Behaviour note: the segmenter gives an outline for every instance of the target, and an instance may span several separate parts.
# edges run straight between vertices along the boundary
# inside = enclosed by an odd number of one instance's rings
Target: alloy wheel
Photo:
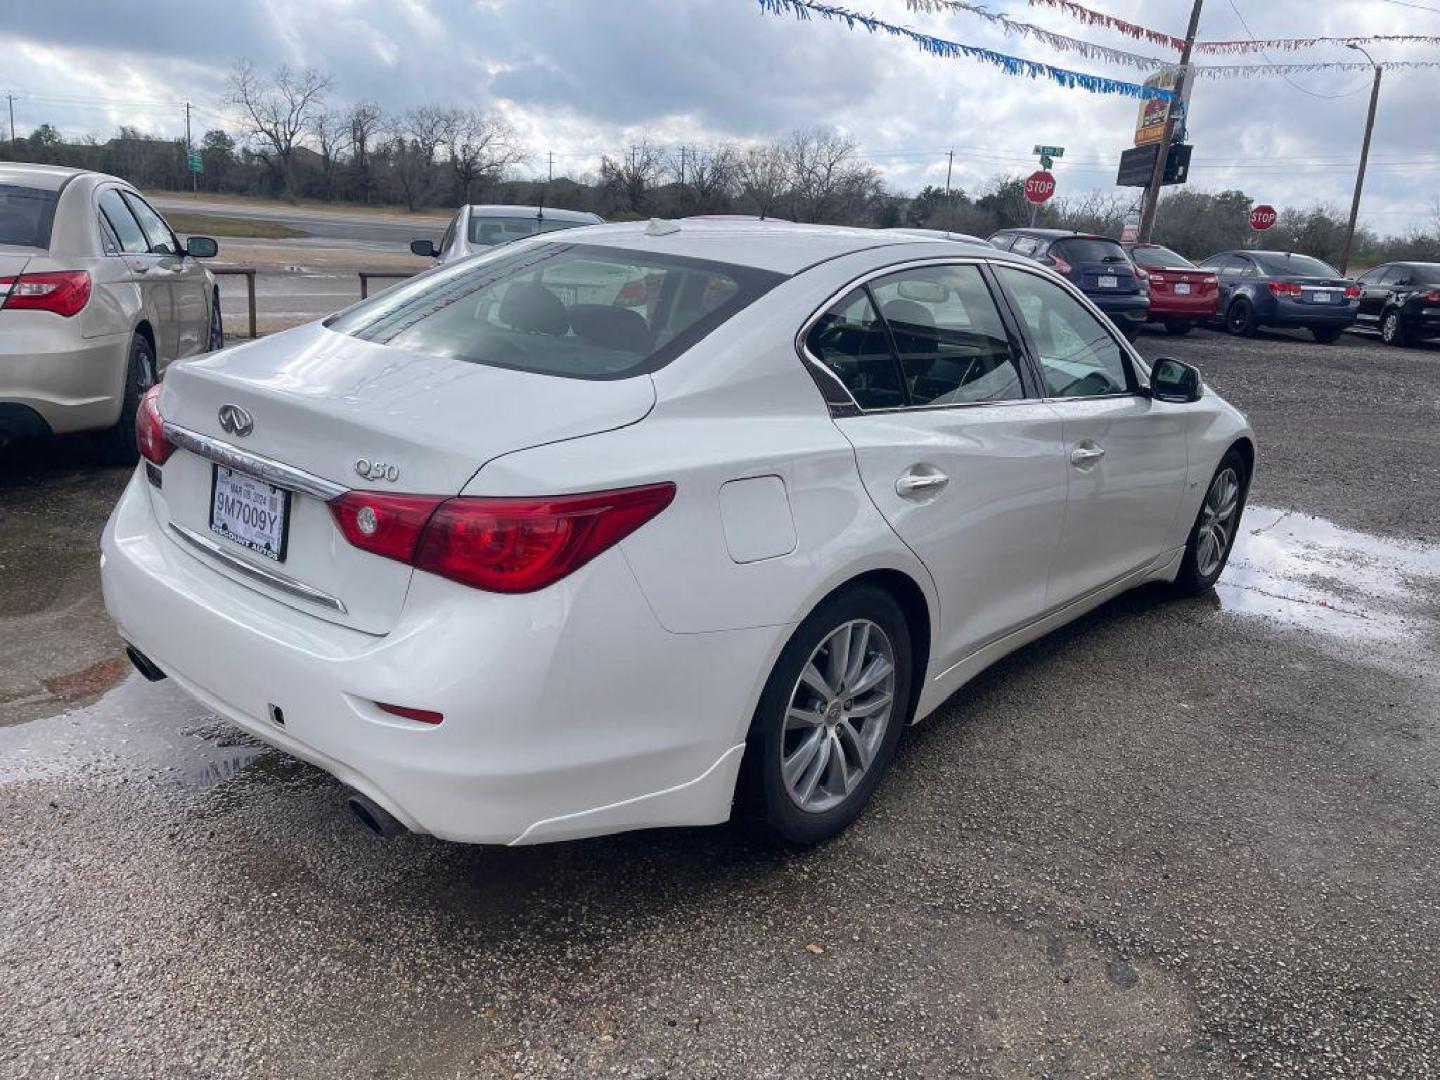
[[[1231,305],[1228,314],[1228,329],[1234,334],[1243,335],[1249,326],[1250,318],[1248,307],[1242,301]]]
[[[1398,312],[1392,311],[1386,314],[1382,322],[1381,331],[1382,340],[1388,344],[1394,344],[1398,341],[1400,328]]]
[[[1218,571],[1233,541],[1240,500],[1240,481],[1234,469],[1227,467],[1219,472],[1213,480],[1202,507],[1196,550],[1196,568],[1201,578],[1208,578]]]
[[[855,791],[873,764],[895,711],[896,670],[894,648],[887,633],[873,621],[861,619],[848,621],[831,632],[812,652],[793,688],[784,718],[781,752],[781,773],[786,792],[796,805],[807,812],[820,813],[836,807]]]

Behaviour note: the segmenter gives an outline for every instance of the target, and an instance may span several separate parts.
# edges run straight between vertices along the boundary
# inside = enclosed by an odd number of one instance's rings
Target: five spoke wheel
[[[1196,552],[1196,567],[1201,577],[1208,578],[1218,570],[1226,555],[1233,540],[1240,501],[1241,487],[1239,477],[1233,468],[1225,467],[1217,473],[1207,493],[1201,512]]]

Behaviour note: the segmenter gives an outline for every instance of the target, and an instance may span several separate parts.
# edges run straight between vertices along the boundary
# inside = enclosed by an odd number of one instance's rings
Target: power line
[[[1440,15],[1440,8],[1436,8],[1413,2],[1413,0],[1383,0],[1381,1],[1416,10],[1430,12],[1430,13]]]
[[[1290,85],[1303,93],[1316,98],[1333,100],[1350,96],[1363,91],[1368,85],[1369,79],[1355,89],[1335,94],[1327,94],[1310,90],[1291,79],[1289,75],[1281,73],[1281,78]],[[1258,37],[1250,27],[1236,4],[1235,0],[1227,0],[1231,9],[1247,34],[1254,38]],[[1263,48],[1260,52],[1268,63],[1276,63]]]

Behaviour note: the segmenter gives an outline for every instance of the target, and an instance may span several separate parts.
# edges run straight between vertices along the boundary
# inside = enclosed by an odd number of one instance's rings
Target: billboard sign
[[[1140,146],[1159,141],[1163,138],[1164,128],[1170,111],[1174,111],[1177,124],[1182,123],[1193,85],[1193,80],[1187,80],[1180,103],[1168,102],[1162,99],[1149,98],[1141,99],[1134,138],[1134,145]],[[1178,73],[1175,69],[1157,73],[1144,80],[1144,86],[1173,92]]]

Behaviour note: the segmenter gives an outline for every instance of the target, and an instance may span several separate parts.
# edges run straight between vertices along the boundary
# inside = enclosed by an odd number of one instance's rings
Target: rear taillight
[[[348,541],[358,547],[488,592],[519,593],[535,591],[560,580],[627,536],[665,509],[675,496],[675,484],[663,483],[640,487],[575,495],[522,498],[459,497],[448,499],[353,491],[329,503],[332,514]]]
[[[1147,278],[1151,282],[1157,284],[1165,284],[1167,280],[1162,273],[1155,271],[1137,271],[1137,275],[1143,280]]]
[[[1064,275],[1070,274],[1073,268],[1067,261],[1056,255],[1050,255],[1045,258],[1045,263],[1055,269],[1057,273]]]
[[[142,395],[137,409],[135,425],[135,437],[138,450],[142,457],[157,465],[163,465],[176,448],[164,435],[163,420],[158,405],[158,399],[161,387],[156,385],[151,387]]]
[[[1360,288],[1353,284],[1346,287],[1343,294],[1345,299],[1357,299],[1361,294]]]
[[[1423,294],[1423,300],[1428,303],[1440,303],[1440,290],[1433,290]]]
[[[7,310],[30,310],[45,311],[65,317],[75,316],[87,305],[92,290],[90,274],[85,271],[64,271],[36,273],[0,278],[0,290],[6,292],[0,306]]]
[[[1290,282],[1272,281],[1267,283],[1269,291],[1276,297],[1299,297],[1302,291],[1300,285]]]
[[[1218,284],[1218,277],[1212,275],[1208,275],[1200,278],[1200,283],[1207,286],[1216,285]]]

